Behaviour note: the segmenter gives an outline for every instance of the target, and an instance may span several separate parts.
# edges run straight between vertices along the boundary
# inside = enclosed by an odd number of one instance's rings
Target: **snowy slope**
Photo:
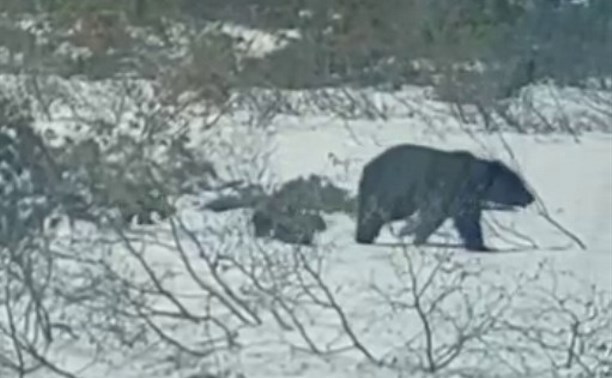
[[[559,291],[582,290],[592,283],[606,292],[609,299],[612,288],[612,140],[610,135],[595,133],[582,136],[579,142],[570,137],[522,136],[510,134],[493,135],[477,134],[470,135],[454,130],[432,132],[427,126],[412,118],[396,118],[386,121],[355,121],[347,125],[334,120],[317,117],[310,119],[286,117],[276,121],[285,127],[275,137],[276,153],[273,160],[274,170],[284,180],[311,173],[325,174],[335,179],[338,184],[355,191],[361,167],[372,157],[389,146],[405,142],[429,145],[444,149],[468,149],[482,156],[501,159],[522,172],[537,192],[552,217],[582,240],[588,248],[583,251],[565,235],[539,215],[535,206],[520,212],[507,214],[487,214],[487,218],[513,228],[536,244],[535,248],[527,241],[500,230],[502,238],[495,236],[490,228],[484,229],[490,244],[502,249],[525,246],[522,252],[485,255],[472,255],[459,250],[453,251],[453,259],[469,264],[475,262],[493,272],[501,272],[499,277],[510,285],[516,275],[536,270],[539,264],[545,261],[557,270],[571,272],[575,277],[559,284]],[[410,318],[394,317],[379,306],[367,291],[370,285],[397,287],[399,282],[394,277],[393,261],[397,262],[398,250],[377,246],[358,246],[353,242],[354,221],[343,216],[330,218],[333,226],[320,239],[321,244],[333,243],[326,274],[331,285],[342,289],[340,297],[360,330],[364,341],[379,355],[384,355],[415,333],[415,323],[405,324]],[[342,377],[397,377],[398,373],[363,365],[363,357],[356,353],[330,358],[324,363],[307,355],[290,356],[276,350],[271,362],[257,363],[251,368],[244,367],[250,377],[313,377],[317,376]],[[389,231],[378,239],[382,242],[396,241]],[[321,339],[329,340],[335,337],[322,326]],[[455,231],[446,225],[444,232],[456,241]],[[426,264],[434,263],[426,257],[422,261]],[[575,281],[584,281],[578,290]],[[413,372],[402,376],[418,376]],[[472,361],[471,366],[484,364]]]
[[[481,156],[498,158],[521,171],[542,200],[551,216],[583,241],[588,248],[584,251],[539,215],[535,208],[508,214],[487,214],[486,239],[500,249],[519,246],[517,253],[471,254],[458,248],[447,254],[448,262],[467,269],[485,268],[485,272],[478,280],[470,281],[459,293],[475,301],[481,299],[489,304],[499,303],[492,294],[478,290],[481,283],[509,290],[521,275],[536,271],[543,260],[559,271],[570,271],[576,278],[561,279],[557,290],[580,295],[592,283],[604,292],[604,299],[610,300],[612,293],[612,139],[609,134],[593,132],[580,137],[519,135],[506,133],[492,135],[461,130],[457,122],[438,103],[423,100],[420,93],[408,92],[407,96],[421,101],[423,113],[397,112],[387,120],[354,120],[348,123],[323,114],[299,117],[279,116],[273,122],[274,133],[269,143],[274,147],[271,169],[279,182],[312,172],[328,176],[339,185],[355,191],[361,168],[368,160],[391,145],[407,142],[434,146],[444,149],[468,149]],[[262,325],[240,330],[240,348],[192,364],[201,368],[205,364],[242,373],[228,376],[249,378],[314,377],[418,377],[421,373],[400,368],[406,354],[405,343],[423,333],[415,313],[390,308],[374,290],[375,286],[396,294],[398,299],[405,298],[406,277],[397,272],[407,265],[401,250],[382,246],[360,246],[353,243],[354,221],[345,215],[328,218],[331,228],[319,237],[320,250],[308,252],[322,257],[324,264],[323,278],[340,305],[359,340],[376,359],[394,362],[396,368],[369,363],[362,352],[348,347],[353,343],[342,331],[342,322],[333,311],[313,306],[299,312],[315,344],[339,350],[323,357],[304,351],[307,346],[297,330],[285,331],[266,316]],[[165,360],[166,349],[153,345],[131,355],[122,350],[108,350],[105,357],[90,364],[91,351],[80,343],[52,353],[64,366],[79,370],[86,377],[201,377],[205,375],[189,375],[195,368],[186,363],[181,370]],[[237,211],[230,214],[212,214],[192,207],[184,210],[181,216],[213,252],[217,248],[213,243],[225,243],[231,254],[240,257],[251,249],[233,239],[243,231],[245,212]],[[144,252],[160,271],[173,270],[186,274],[175,249],[144,245]],[[500,361],[483,359],[481,351],[473,351],[457,359],[442,376],[454,376],[452,371],[495,368]],[[204,305],[198,299],[198,286],[180,274],[168,282],[168,289],[183,296],[190,307],[198,310]],[[178,323],[167,329],[182,341],[206,337],[198,325]],[[430,250],[423,254],[408,249],[408,256],[426,272],[435,265],[437,255],[445,251]],[[112,263],[123,269],[136,269],[129,275],[137,280],[144,276],[125,251],[115,251]],[[289,247],[260,242],[272,254],[281,259],[294,253]],[[460,297],[453,297],[448,305],[460,317],[468,317]],[[171,242],[168,224],[154,230],[155,237]],[[225,230],[222,242],[205,233],[209,228]],[[237,289],[246,277],[230,271],[228,275]],[[499,224],[510,227],[527,237],[522,239],[500,228]],[[453,229],[446,225],[440,235],[456,240]],[[195,259],[202,252],[189,245],[185,253]],[[391,243],[395,238],[386,230],[378,241]],[[66,246],[61,240],[73,235],[67,230],[59,237],[58,245]],[[451,335],[441,325],[439,337],[443,340]],[[499,366],[499,376],[516,376]],[[483,315],[493,310],[480,308]],[[496,370],[488,370],[492,377],[497,375]],[[200,275],[208,277],[204,268]]]
[[[570,137],[522,136],[510,133],[489,135],[447,132],[443,137],[427,131],[427,127],[411,119],[394,119],[387,122],[356,122],[348,127],[332,122],[309,122],[305,120],[294,120],[305,127],[278,135],[279,155],[275,162],[284,179],[288,179],[301,174],[318,173],[334,177],[347,188],[355,191],[361,168],[368,160],[390,146],[402,143],[416,143],[448,150],[467,149],[483,157],[500,159],[521,172],[542,199],[553,217],[575,233],[587,244],[588,250],[583,252],[578,248],[572,248],[572,252],[556,253],[546,253],[547,248],[553,249],[572,244],[565,236],[559,234],[531,208],[519,213],[505,214],[494,214],[497,218],[516,223],[518,228],[533,239],[541,249],[536,254],[566,261],[564,265],[606,287],[611,284],[612,248],[612,140],[611,135],[595,133],[581,137],[579,143]],[[504,262],[517,260],[529,264],[529,259],[508,256],[500,259]],[[333,160],[345,161],[348,166],[339,164]],[[508,148],[513,152],[509,157]]]

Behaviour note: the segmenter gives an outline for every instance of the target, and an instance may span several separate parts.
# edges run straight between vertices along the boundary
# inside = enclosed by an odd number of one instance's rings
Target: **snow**
[[[299,31],[291,29],[280,29],[273,32],[269,32],[240,25],[226,22],[222,23],[211,22],[204,30],[204,33],[215,32],[220,32],[225,34],[240,41],[236,46],[239,53],[246,57],[261,58],[272,52],[283,48],[287,46],[291,40],[296,40],[301,37]]]
[[[354,193],[361,168],[367,161],[391,145],[414,142],[443,149],[467,149],[482,157],[501,159],[521,172],[542,200],[551,216],[587,244],[584,251],[540,215],[536,206],[517,212],[486,214],[485,237],[489,244],[502,250],[519,247],[516,253],[471,254],[457,248],[447,251],[431,248],[424,252],[394,247],[356,245],[353,240],[354,220],[345,215],[328,216],[329,229],[319,236],[318,247],[297,251],[278,242],[244,239],[248,210],[215,215],[191,204],[205,197],[188,200],[178,216],[194,234],[174,236],[170,223],[142,228],[131,252],[110,233],[101,235],[89,227],[61,228],[54,237],[55,248],[103,262],[134,282],[150,282],[139,260],[142,256],[156,272],[173,272],[173,276],[164,281],[165,289],[176,294],[185,308],[196,314],[214,314],[239,335],[237,346],[200,358],[189,358],[157,341],[128,350],[111,345],[99,352],[85,341],[62,340],[46,356],[60,366],[84,377],[205,377],[197,371],[229,371],[227,377],[269,378],[282,377],[427,377],[422,371],[411,370],[421,353],[408,353],[407,341],[417,339],[412,347],[423,349],[421,324],[414,311],[392,307],[373,287],[379,288],[400,302],[408,302],[409,277],[406,273],[407,263],[414,264],[423,278],[438,265],[448,268],[433,285],[441,290],[460,282],[466,286],[446,299],[443,307],[467,327],[500,309],[507,299],[502,295],[523,284],[521,296],[512,304],[523,310],[499,315],[499,319],[509,317],[545,328],[548,322],[530,313],[538,287],[564,295],[587,295],[592,285],[602,291],[604,316],[609,319],[612,290],[612,135],[592,130],[577,136],[558,134],[521,135],[507,131],[487,135],[471,125],[466,128],[455,119],[445,105],[428,96],[426,89],[409,87],[399,94],[368,93],[387,115],[387,119],[367,119],[357,116],[347,122],[319,109],[307,115],[277,115],[269,130],[245,129],[241,122],[224,124],[218,135],[228,135],[232,141],[243,140],[244,146],[231,146],[249,153],[228,169],[247,172],[256,168],[252,156],[254,147],[269,143],[273,179],[280,182],[311,173],[323,174]],[[273,297],[240,290],[253,290],[249,276],[230,267],[222,275],[231,290],[260,310],[261,325],[243,326],[223,307],[203,294],[199,281],[190,275],[182,261],[182,253],[194,263],[196,277],[226,295],[205,263],[205,258],[230,257],[258,270],[261,279],[272,286],[275,276],[283,285],[276,289],[288,295],[299,292],[298,277],[312,283],[312,276],[299,277],[290,268],[301,255],[314,266],[321,262],[321,277],[343,311],[360,343],[377,359],[387,362],[387,367],[369,362],[343,331],[338,313],[328,306],[317,306],[304,298],[295,314],[306,326],[312,341],[325,353],[314,355],[297,330],[283,330],[264,309]],[[458,358],[441,376],[465,376],[465,371],[507,377],[517,376],[484,351],[473,350]],[[192,347],[220,333],[220,329],[209,330],[200,323],[160,317],[159,322],[175,339]],[[453,323],[440,314],[436,348],[454,336]],[[59,135],[75,134],[58,119],[52,122],[39,121],[38,128],[53,127]],[[544,104],[542,112],[551,114],[552,101],[542,88],[533,88],[533,95]],[[534,353],[527,363],[533,373],[547,366],[547,361]],[[445,224],[436,239],[458,242],[453,228]],[[77,312],[65,316],[78,323],[105,323]],[[577,100],[563,106],[570,119],[584,110]],[[397,241],[391,230],[385,230],[378,240],[382,244]],[[137,321],[124,325],[130,334],[137,335],[143,324]],[[176,312],[171,302],[161,299],[154,307]],[[107,92],[106,88],[82,88],[94,97]],[[562,277],[558,283],[543,267],[551,267]],[[83,267],[66,264],[80,280]],[[493,332],[489,343],[499,342],[507,335]],[[102,297],[94,304],[103,308],[113,305]],[[78,286],[80,281],[66,277],[65,286]],[[324,291],[314,288],[317,297],[326,299]],[[110,113],[114,104],[101,102]],[[596,336],[611,341],[604,331]],[[268,263],[279,270],[266,272]],[[49,377],[47,371],[32,376]],[[100,272],[91,267],[91,278]],[[512,234],[499,225],[517,230]],[[554,316],[564,320],[561,310]]]

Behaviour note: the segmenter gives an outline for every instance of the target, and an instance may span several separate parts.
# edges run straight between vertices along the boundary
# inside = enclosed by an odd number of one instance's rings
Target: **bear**
[[[479,158],[467,151],[448,151],[412,144],[401,144],[389,148],[368,162],[363,168],[358,186],[356,242],[360,244],[372,244],[383,226],[388,222],[405,219],[418,212],[418,220],[413,231],[415,245],[423,245],[432,234],[448,219],[452,219],[465,248],[470,251],[487,251],[491,250],[484,244],[480,221],[483,210],[498,208],[513,209],[519,207],[524,208],[534,202],[534,196],[520,176],[500,161]]]

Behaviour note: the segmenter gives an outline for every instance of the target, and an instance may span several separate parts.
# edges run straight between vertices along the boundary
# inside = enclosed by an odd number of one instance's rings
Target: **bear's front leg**
[[[490,251],[490,249],[484,245],[481,224],[480,225],[481,217],[481,208],[474,208],[472,209],[462,211],[453,217],[455,227],[464,243],[465,249],[472,251]]]
[[[416,225],[414,233],[415,235],[413,242],[416,246],[425,244],[430,236],[445,222],[446,216],[439,212],[435,212],[433,213],[423,214],[420,219],[418,224]]]

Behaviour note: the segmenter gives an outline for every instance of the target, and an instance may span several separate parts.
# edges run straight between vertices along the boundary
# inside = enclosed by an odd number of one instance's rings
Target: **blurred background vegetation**
[[[440,82],[440,74],[490,76],[492,71],[501,82],[497,84],[499,96],[509,95],[526,82],[547,78],[562,84],[578,85],[611,70],[612,3],[607,0],[572,1],[554,0],[178,0],[1,0],[0,44],[3,57],[0,69],[9,72],[22,71],[53,72],[63,76],[84,75],[99,79],[126,74],[144,77],[156,77],[180,60],[177,84],[215,82],[219,87],[270,86],[285,88],[308,88],[324,86],[353,85],[399,86],[405,84],[429,84]],[[275,33],[284,30],[296,31],[299,37],[288,38],[284,47],[264,56],[248,56],[238,60],[226,48],[241,41],[222,32],[201,34],[203,28],[216,20]],[[191,63],[185,65],[185,40],[177,36],[191,35],[188,47]],[[487,69],[468,70],[475,63]]]

